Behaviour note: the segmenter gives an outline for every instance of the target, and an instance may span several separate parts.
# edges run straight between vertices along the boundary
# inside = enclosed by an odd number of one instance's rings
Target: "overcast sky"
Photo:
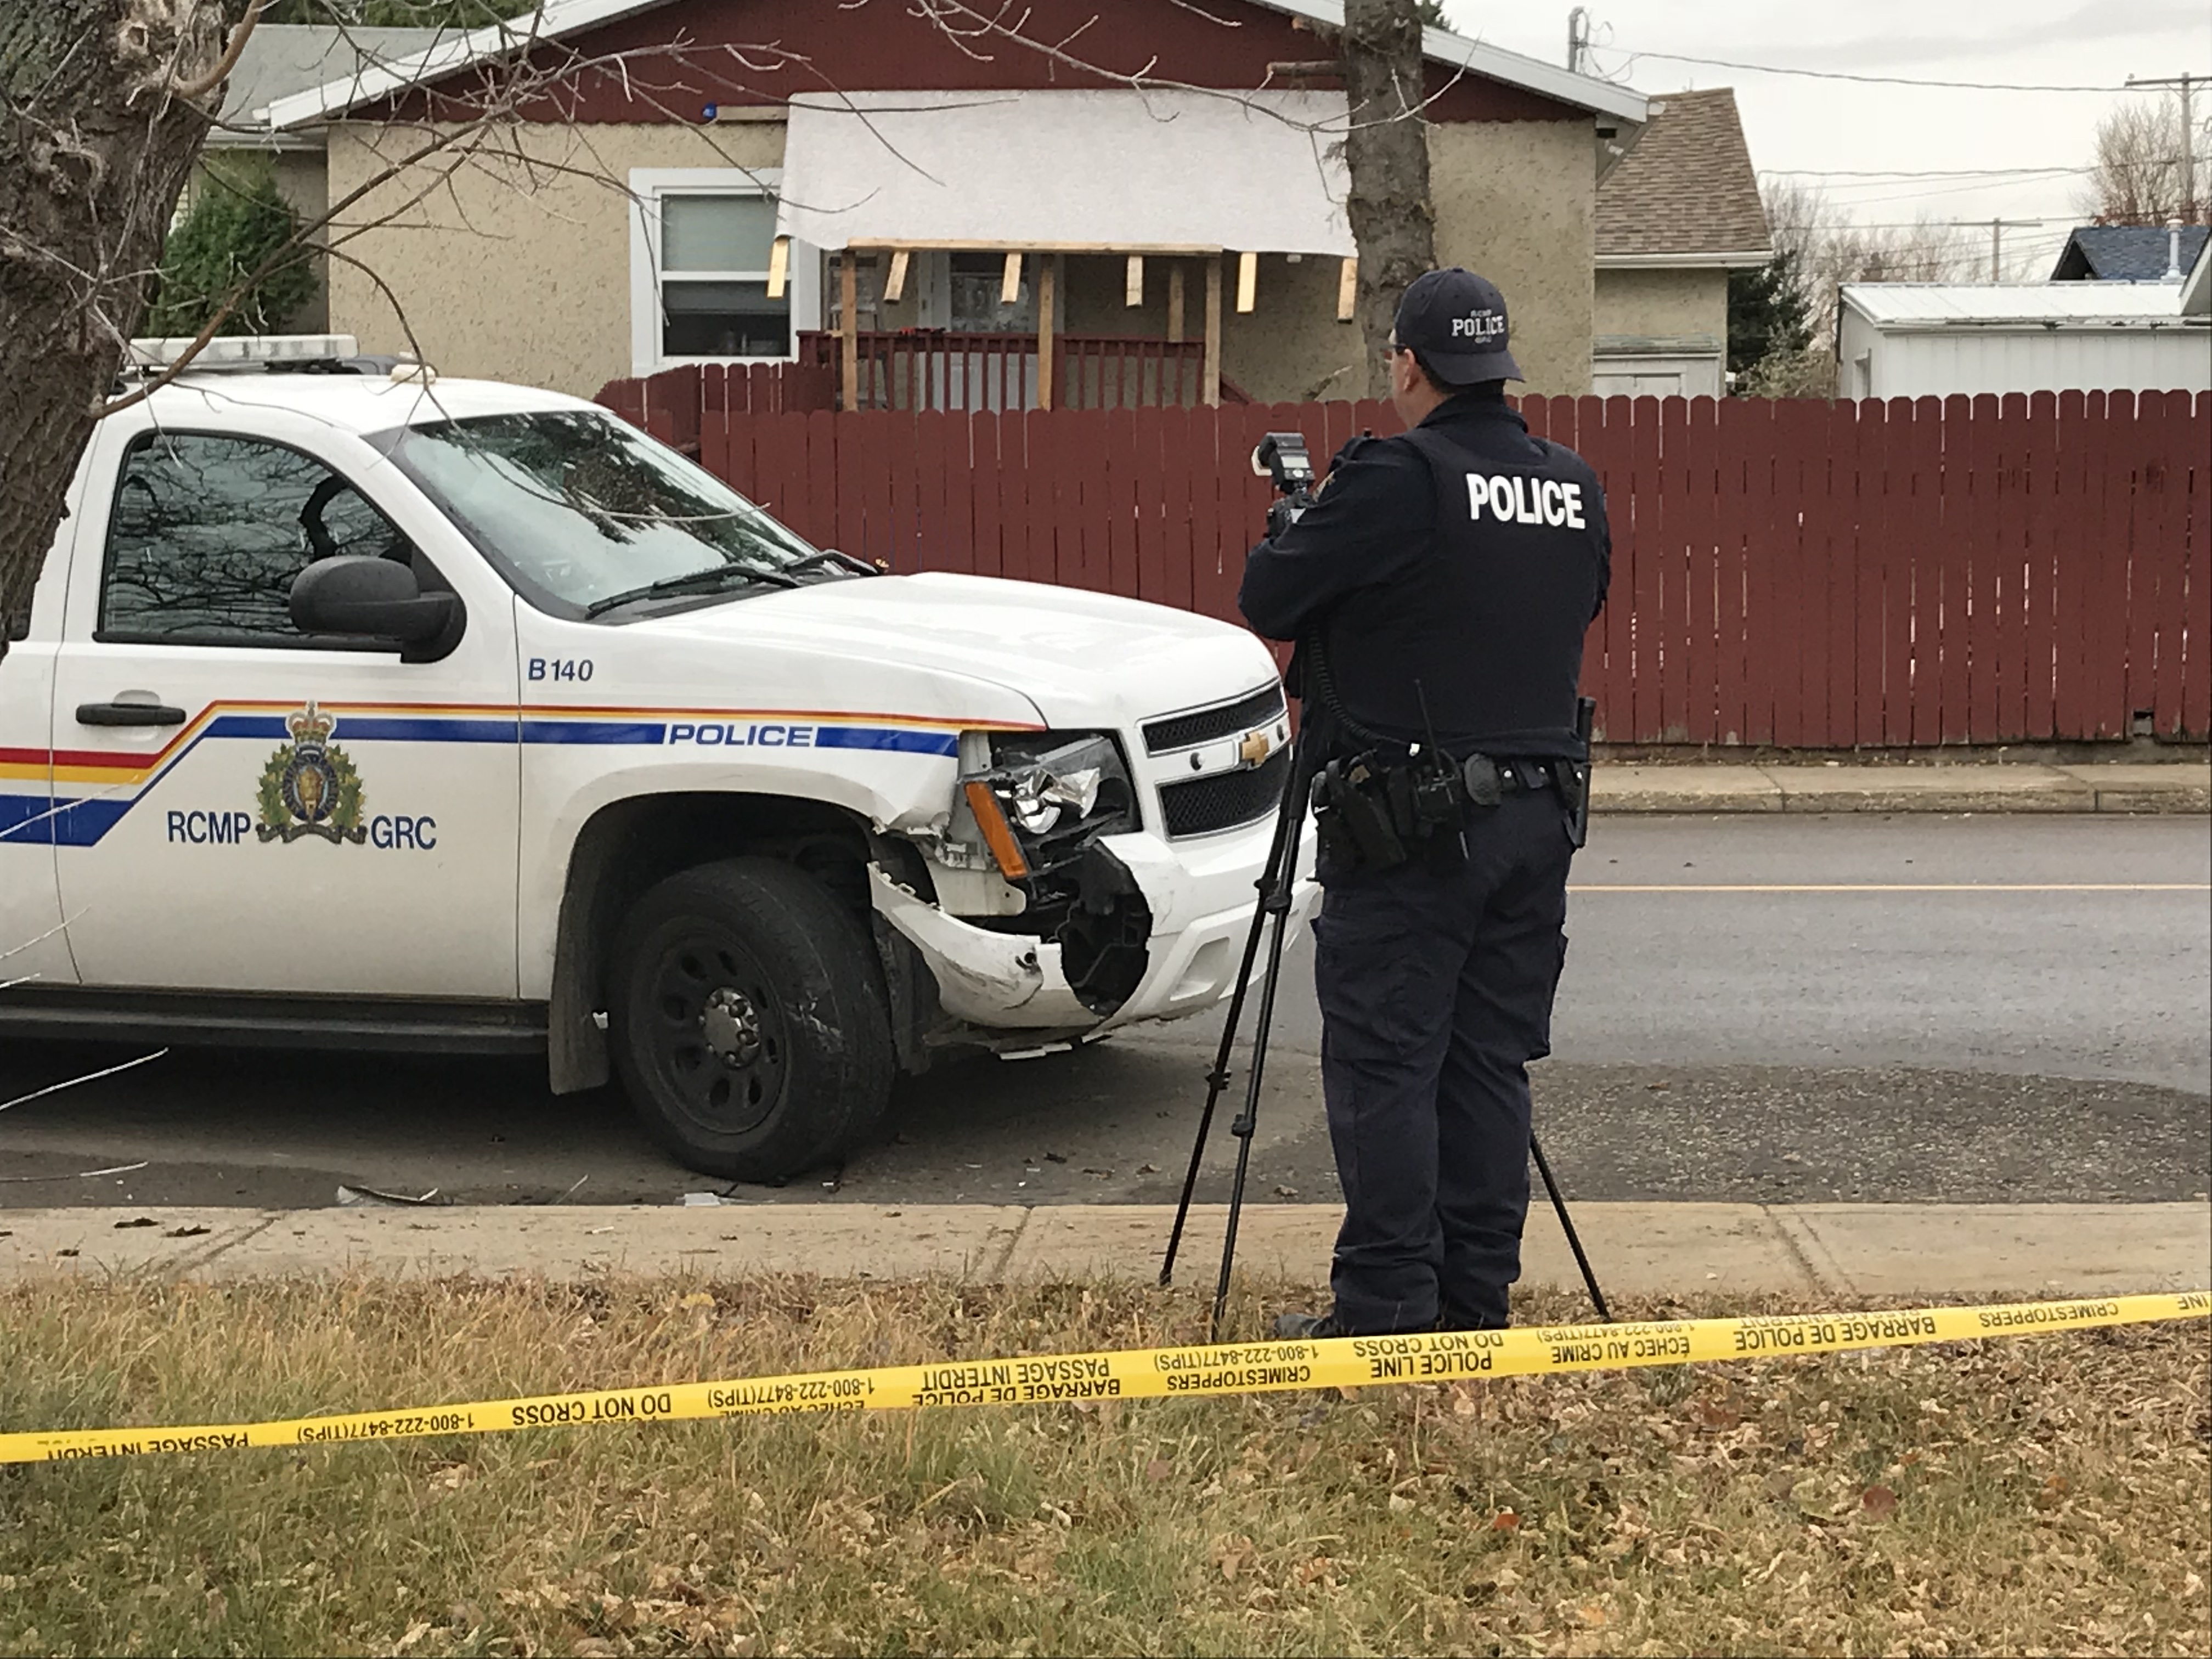
[[[2089,161],[2097,120],[2119,102],[2156,94],[1941,90],[1765,74],[1636,56],[1639,51],[1839,72],[1960,82],[2118,86],[2129,77],[2212,73],[2212,4],[2198,0],[1869,0],[1831,8],[1729,0],[1593,0],[1596,70],[1650,94],[1686,88],[1735,87],[1754,166],[1762,171],[2079,167]],[[2055,254],[2075,216],[2080,174],[2035,179],[1808,179],[1825,185],[1830,201],[1866,223],[1917,218],[2048,218],[2052,223],[2006,232],[2007,251]],[[1444,0],[1457,31],[1554,64],[1565,62],[1568,4]],[[2212,120],[2212,86],[2196,96],[2197,121]]]

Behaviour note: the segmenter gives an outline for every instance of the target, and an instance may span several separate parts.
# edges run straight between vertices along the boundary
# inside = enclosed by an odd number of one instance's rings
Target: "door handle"
[[[116,701],[103,702],[89,702],[78,705],[75,714],[79,724],[99,726],[171,726],[182,725],[187,717],[185,709],[153,702]]]

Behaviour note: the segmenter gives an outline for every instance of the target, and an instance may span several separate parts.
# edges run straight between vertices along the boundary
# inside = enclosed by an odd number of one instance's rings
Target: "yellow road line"
[[[1249,1394],[1594,1370],[1901,1346],[2212,1316],[2212,1291],[2003,1304],[1589,1325],[988,1358],[760,1378],[686,1382],[243,1424],[0,1432],[0,1464],[499,1432],[529,1428],[816,1413]]]
[[[1570,884],[1570,893],[1624,893],[1644,894],[1680,893],[1729,894],[1882,893],[2043,893],[2101,892],[2118,893],[2212,892],[2212,883],[1929,883],[1900,884],[1861,883],[1808,884]]]

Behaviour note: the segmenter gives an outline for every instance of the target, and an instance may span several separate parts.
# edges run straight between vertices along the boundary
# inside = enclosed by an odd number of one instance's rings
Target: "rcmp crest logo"
[[[258,839],[289,843],[311,835],[336,844],[364,842],[362,781],[349,757],[331,740],[337,721],[312,702],[284,720],[293,741],[277,749],[266,764],[258,784]]]

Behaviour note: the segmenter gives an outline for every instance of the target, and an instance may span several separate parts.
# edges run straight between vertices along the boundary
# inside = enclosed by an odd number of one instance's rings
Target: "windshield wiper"
[[[696,592],[710,592],[732,579],[746,584],[789,588],[800,585],[781,572],[726,563],[677,575],[601,598],[585,606],[585,617],[594,617],[618,606],[648,599]]]
[[[856,575],[876,576],[885,573],[871,563],[838,550],[830,549],[811,553],[781,567],[783,573],[793,573],[827,564],[837,564]]]

